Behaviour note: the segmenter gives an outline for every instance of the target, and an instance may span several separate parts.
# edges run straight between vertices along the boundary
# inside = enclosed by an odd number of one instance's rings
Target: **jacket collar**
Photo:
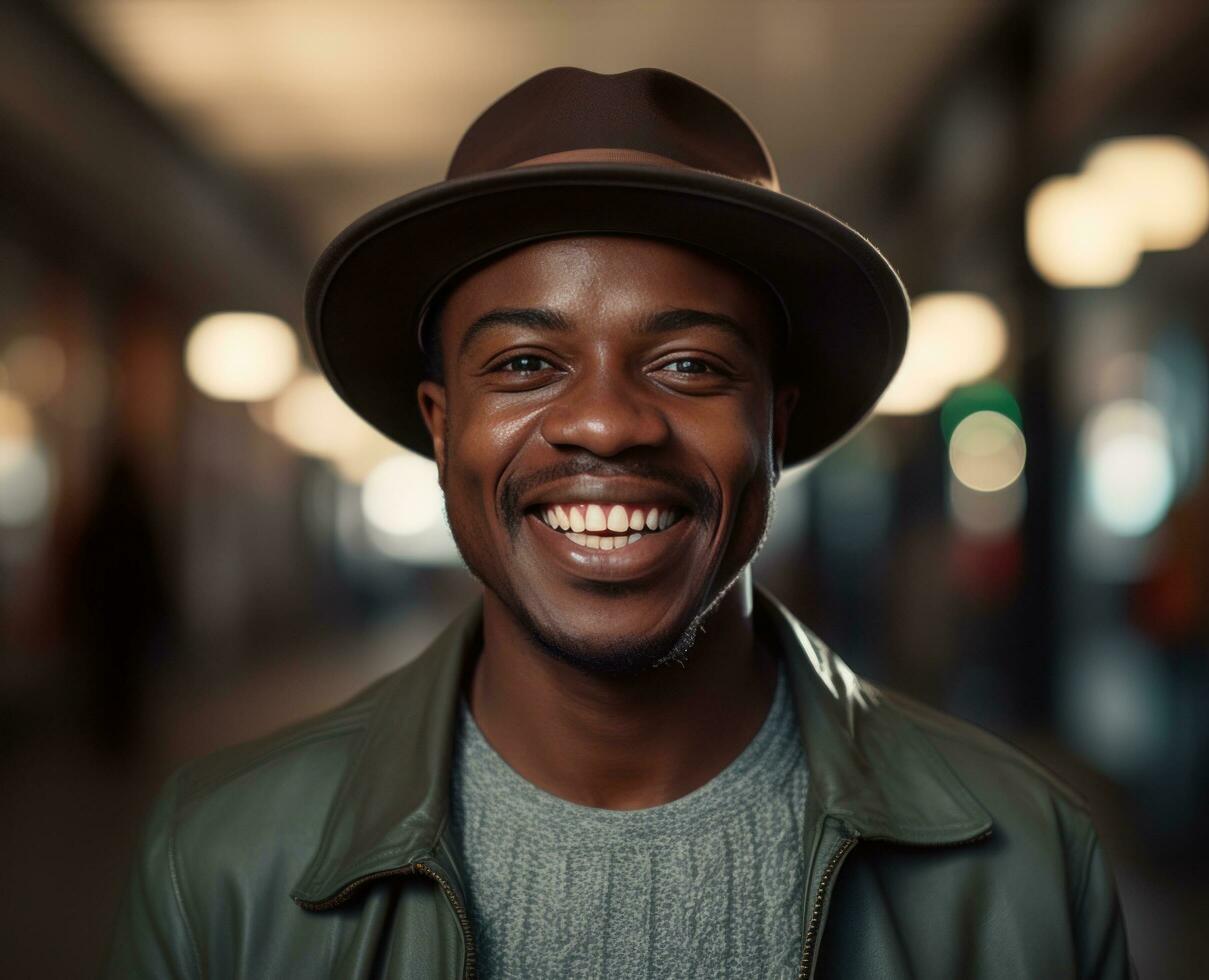
[[[987,834],[992,820],[923,734],[881,691],[859,678],[774,598],[757,588],[756,629],[786,661],[809,768],[811,809],[835,818],[861,837],[918,845],[956,844]],[[463,672],[481,645],[481,600],[477,602],[447,628],[417,660],[388,677],[328,815],[320,845],[291,895],[298,902],[323,903],[365,877],[438,857],[449,845],[443,840],[454,734]]]

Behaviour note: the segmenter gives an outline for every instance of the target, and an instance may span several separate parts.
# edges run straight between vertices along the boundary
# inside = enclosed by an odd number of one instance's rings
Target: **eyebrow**
[[[751,349],[755,350],[755,343],[749,331],[729,315],[684,308],[677,308],[649,314],[638,325],[637,332],[641,334],[656,334],[674,331],[696,326],[706,326],[721,330],[737,339]],[[459,345],[459,355],[465,352],[473,341],[481,334],[490,329],[506,325],[523,326],[554,332],[567,332],[575,328],[560,312],[547,308],[498,308],[490,311],[477,318],[468,328]]]

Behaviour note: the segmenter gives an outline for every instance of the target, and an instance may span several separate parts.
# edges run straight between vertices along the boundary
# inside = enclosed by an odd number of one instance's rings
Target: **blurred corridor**
[[[329,238],[371,206],[441,178],[458,135],[492,98],[539,69],[568,63],[607,73],[650,64],[688,75],[731,100],[768,139],[785,190],[849,220],[884,250],[912,294],[913,332],[904,367],[869,426],[818,467],[786,477],[757,575],[861,673],[990,728],[1034,754],[1088,797],[1117,872],[1136,961],[1143,977],[1203,976],[1209,909],[1209,535],[1209,3],[1193,0],[794,0],[621,2],[306,0],[13,0],[0,10],[0,560],[0,854],[7,869],[0,975],[74,977],[95,974],[145,806],[171,767],[333,705],[416,653],[477,590],[447,532],[433,464],[395,447],[356,418],[318,376],[301,335],[303,290],[310,265]],[[67,943],[47,909],[76,925]]]

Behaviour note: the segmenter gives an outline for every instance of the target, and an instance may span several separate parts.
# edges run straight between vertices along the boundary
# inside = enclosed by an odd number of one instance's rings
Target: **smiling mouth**
[[[676,507],[616,504],[541,504],[530,512],[553,530],[562,534],[574,543],[590,549],[606,551],[619,550],[639,541],[644,537],[662,532],[676,523],[684,516],[685,510]]]

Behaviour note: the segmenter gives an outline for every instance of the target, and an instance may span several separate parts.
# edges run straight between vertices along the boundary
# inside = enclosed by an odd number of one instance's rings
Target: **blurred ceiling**
[[[441,178],[458,137],[481,110],[506,90],[543,68],[569,63],[605,73],[652,65],[679,72],[719,92],[748,116],[764,136],[778,163],[786,191],[840,211],[860,173],[899,131],[944,68],[988,22],[1007,0],[661,0],[562,0],[415,0],[68,0],[63,9],[130,85],[206,152],[266,186],[289,208],[315,251],[349,221],[380,202]]]

